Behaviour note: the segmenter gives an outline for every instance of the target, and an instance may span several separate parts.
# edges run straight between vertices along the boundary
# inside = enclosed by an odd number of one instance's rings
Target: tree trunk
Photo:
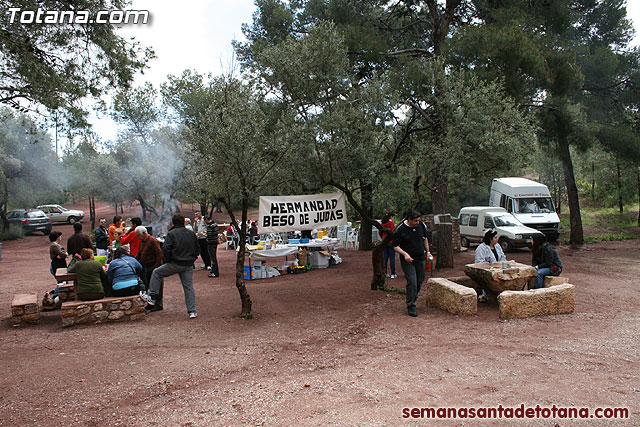
[[[575,179],[569,145],[565,138],[558,140],[558,151],[562,162],[568,199],[568,203],[570,211],[570,243],[580,245],[584,244],[583,229],[582,225],[578,191]]]
[[[386,269],[384,263],[384,257],[383,252],[385,245],[392,239],[391,230],[385,228],[381,231],[386,232],[385,238],[381,241],[373,244],[372,253],[373,279],[372,277],[371,290],[384,290],[386,287]]]
[[[236,286],[240,295],[242,308],[240,316],[244,318],[252,318],[252,304],[251,299],[244,282],[244,268],[246,241],[246,222],[249,203],[248,195],[243,195],[242,206],[242,217],[241,224],[237,223],[235,216],[231,208],[229,201],[225,200],[224,204],[229,214],[231,221],[239,232],[240,241],[236,259]]]
[[[437,264],[438,268],[454,268],[453,243],[452,241],[453,227],[452,223],[440,223],[435,225],[435,227],[438,232],[437,255]]]
[[[638,198],[638,220],[637,218],[638,227],[640,227],[640,168],[638,168],[637,171],[637,178]]]
[[[121,201],[120,206],[120,211],[121,215],[124,213],[123,208],[123,204]]]
[[[3,187],[3,193],[2,200],[0,204],[0,214],[2,221],[3,226],[3,230],[8,230],[10,227],[10,222],[6,216],[8,204],[8,182],[5,180]]]
[[[592,161],[592,176],[591,189],[591,193],[592,201],[595,201],[595,162]]]
[[[624,210],[623,203],[622,185],[621,174],[621,169],[619,161],[616,162],[617,174],[617,181],[618,195],[619,213],[623,215],[623,208]]]
[[[433,189],[431,192],[432,209],[434,214],[444,214],[448,212],[448,197],[447,190],[448,192],[447,178],[446,173],[435,173],[433,180]],[[426,212],[420,212],[424,214]]]
[[[95,229],[96,214],[95,201],[95,197],[92,193],[89,197],[90,214],[91,226],[91,230]]]
[[[359,250],[364,251],[368,251],[372,249],[372,225],[368,218],[373,218],[373,187],[371,183],[363,183],[361,180],[361,196],[362,208],[365,214],[366,215],[361,215],[361,224],[359,236]]]

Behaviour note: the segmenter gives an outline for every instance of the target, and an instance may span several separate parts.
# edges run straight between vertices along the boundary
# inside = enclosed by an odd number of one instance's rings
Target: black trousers
[[[211,262],[210,257],[208,250],[208,246],[207,241],[206,239],[198,239],[198,241],[200,248],[200,254],[204,264],[207,267],[211,266]]]
[[[217,276],[219,276],[219,271],[217,259],[217,248],[218,244],[217,243],[215,244],[208,244],[207,246],[211,267],[211,273]]]

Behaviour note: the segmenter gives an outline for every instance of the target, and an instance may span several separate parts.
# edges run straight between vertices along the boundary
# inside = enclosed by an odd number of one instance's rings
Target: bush
[[[23,237],[23,231],[21,227],[10,227],[9,229],[0,231],[0,241],[15,240],[22,239]]]

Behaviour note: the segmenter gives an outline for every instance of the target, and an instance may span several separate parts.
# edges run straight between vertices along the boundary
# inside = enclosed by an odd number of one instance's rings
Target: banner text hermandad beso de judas
[[[259,204],[259,220],[258,229],[260,233],[310,230],[347,224],[344,194],[340,193],[323,194],[290,196],[261,196]]]

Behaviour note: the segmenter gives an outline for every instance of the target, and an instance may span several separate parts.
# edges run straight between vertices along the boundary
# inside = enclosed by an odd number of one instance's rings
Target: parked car
[[[463,207],[459,213],[461,244],[465,247],[469,247],[471,243],[478,243],[482,242],[483,236],[488,229],[494,229],[498,233],[500,245],[504,252],[509,252],[514,248],[531,247],[533,235],[542,233],[540,231],[525,226],[512,215],[503,208],[497,207],[476,206],[474,207]]]
[[[38,209],[42,210],[53,222],[63,222],[71,224],[82,220],[85,216],[84,211],[78,210],[70,210],[60,205],[54,204],[49,205],[45,205],[37,206],[37,210]]]
[[[7,213],[7,216],[12,226],[21,225],[25,234],[33,232],[40,231],[46,235],[50,234],[52,227],[52,220],[46,216],[46,215],[42,210],[36,209],[16,209],[18,210],[13,210]]]

